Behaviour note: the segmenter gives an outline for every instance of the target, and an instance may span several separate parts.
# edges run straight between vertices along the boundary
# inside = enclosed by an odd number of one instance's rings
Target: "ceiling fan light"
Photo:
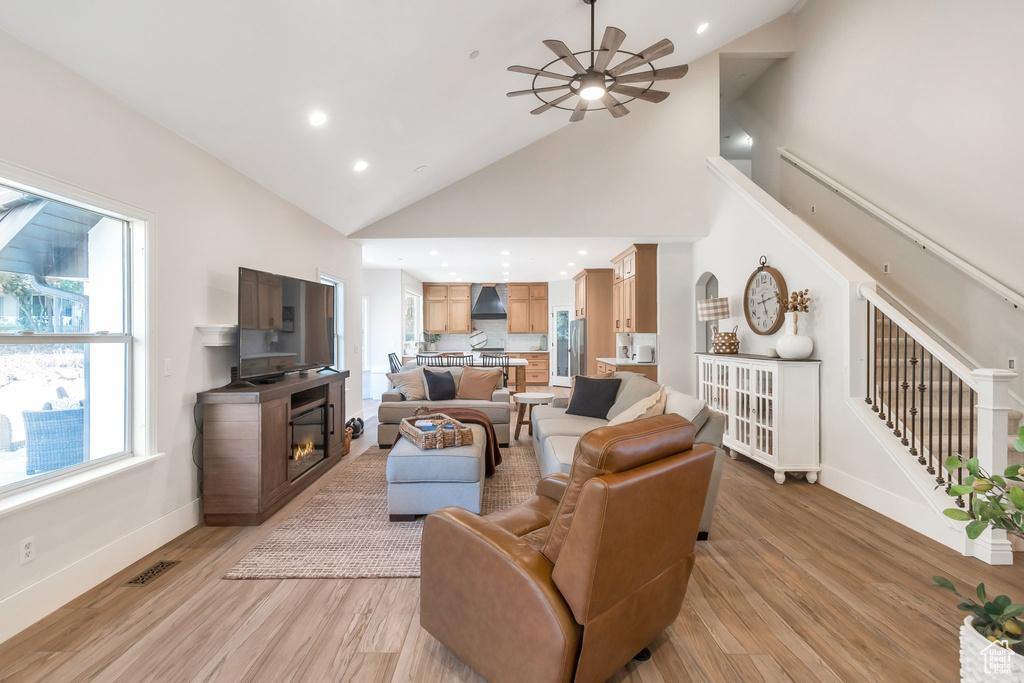
[[[606,91],[604,87],[597,85],[583,87],[579,93],[581,98],[588,101],[593,101],[601,99],[606,93]]]

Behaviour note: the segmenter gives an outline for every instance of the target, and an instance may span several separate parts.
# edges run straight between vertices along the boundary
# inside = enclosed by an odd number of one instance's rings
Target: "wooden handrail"
[[[895,230],[918,245],[932,252],[937,256],[998,295],[1018,310],[1024,310],[1024,295],[1012,289],[984,272],[876,205],[801,159],[782,146],[778,150],[783,159],[886,225]]]

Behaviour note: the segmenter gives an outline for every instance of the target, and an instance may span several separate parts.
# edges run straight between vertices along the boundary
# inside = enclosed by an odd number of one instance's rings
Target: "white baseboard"
[[[966,535],[960,530],[951,528],[927,505],[914,502],[840,470],[823,465],[819,481],[820,484],[883,515],[956,551],[965,554]]]
[[[16,593],[0,601],[0,642],[5,641],[49,614],[171,540],[199,524],[201,519],[200,499],[195,499],[146,525],[114,541]]]

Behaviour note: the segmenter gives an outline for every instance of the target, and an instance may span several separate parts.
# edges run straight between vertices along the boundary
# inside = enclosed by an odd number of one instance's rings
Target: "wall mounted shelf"
[[[237,344],[238,340],[238,326],[225,324],[206,324],[195,326],[199,332],[204,346],[209,347],[216,347],[231,346]]]

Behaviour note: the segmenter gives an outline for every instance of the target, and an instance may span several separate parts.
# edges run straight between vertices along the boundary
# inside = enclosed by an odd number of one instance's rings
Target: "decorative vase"
[[[434,342],[429,342],[426,344],[426,348],[427,352],[436,352],[436,343]]]
[[[799,312],[787,312],[785,316],[786,324],[786,332],[777,340],[776,349],[778,354],[782,359],[797,360],[808,358],[813,350],[813,342],[808,336],[799,334]]]
[[[998,683],[1020,681],[1024,678],[1024,657],[989,640],[980,634],[971,624],[974,616],[967,616],[960,628],[960,678],[963,683]]]

